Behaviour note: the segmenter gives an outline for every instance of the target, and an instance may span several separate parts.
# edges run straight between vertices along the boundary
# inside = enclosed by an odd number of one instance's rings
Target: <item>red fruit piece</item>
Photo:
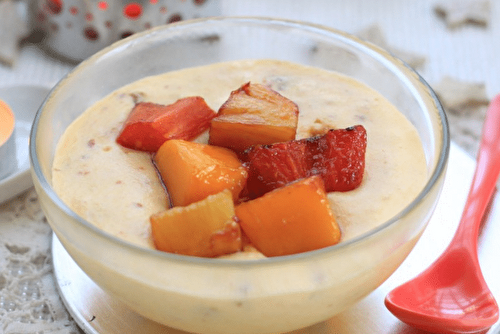
[[[361,184],[364,172],[365,164],[365,157],[367,138],[366,130],[363,126],[359,125],[343,129],[329,130],[326,134],[308,142],[308,150],[312,157],[311,175],[321,175],[325,184],[326,191],[349,191],[355,189]]]
[[[337,191],[348,191],[357,188],[362,182],[365,164],[366,140],[366,131],[363,126],[358,125],[350,128],[329,130],[325,135],[269,145],[257,145],[247,150],[243,156],[249,173],[245,195],[251,198],[256,198],[272,190],[299,179],[315,175],[321,176],[325,184],[326,192]]]
[[[121,132],[117,138],[117,142],[121,145],[125,147],[137,150],[152,152],[156,152],[165,141],[171,139],[175,139],[192,140],[209,128],[211,120],[216,116],[216,112],[209,107],[203,98],[196,96],[179,99],[175,103],[168,105],[164,105],[147,102],[140,102],[135,105],[124,124]]]
[[[309,165],[306,156],[308,154],[306,141],[300,140],[291,141],[269,145],[258,145],[253,147],[246,151],[243,158],[247,163],[249,175],[247,181],[246,195],[250,198],[256,198],[272,190],[283,186],[293,181],[306,177],[308,174]]]

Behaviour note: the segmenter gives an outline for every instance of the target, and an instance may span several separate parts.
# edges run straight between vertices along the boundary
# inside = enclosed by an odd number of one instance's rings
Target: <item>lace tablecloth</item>
[[[433,10],[436,1],[407,1],[391,0],[373,1],[369,0],[345,1],[339,0],[310,2],[281,0],[269,1],[263,0],[241,1],[221,1],[222,13],[228,15],[256,15],[288,18],[317,22],[355,34],[376,23],[384,33],[387,44],[398,50],[425,56],[425,63],[418,70],[431,85],[437,85],[443,77],[450,76],[463,81],[480,83],[484,85],[485,94],[490,98],[500,90],[499,64],[495,61],[500,58],[500,28],[494,20],[487,27],[470,25],[450,30]],[[36,194],[32,188],[20,195],[0,205],[0,333],[82,333],[66,310],[58,295],[52,270],[50,247],[51,243],[51,230],[39,206]],[[40,50],[36,44],[26,43],[22,47],[19,59],[13,67],[0,64],[0,86],[19,85],[35,85],[52,86],[65,74],[72,69],[73,65],[51,57]],[[477,149],[485,107],[449,112],[452,139],[474,156]],[[500,17],[500,3],[491,1],[491,17]]]
[[[50,250],[52,232],[40,208],[35,191],[31,189],[11,201],[0,206],[0,324],[3,333],[67,333],[71,334],[80,332],[66,311],[59,297],[54,281],[52,269]]]

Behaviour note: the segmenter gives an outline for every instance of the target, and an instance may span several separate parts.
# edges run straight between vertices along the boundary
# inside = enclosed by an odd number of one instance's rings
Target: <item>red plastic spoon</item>
[[[491,327],[499,319],[499,308],[483,277],[477,257],[477,242],[480,224],[486,208],[493,194],[500,171],[500,94],[491,103],[488,109],[483,129],[483,135],[477,161],[476,169],[468,197],[459,226],[450,244],[443,254],[426,270],[412,280],[394,289],[386,296],[385,305],[400,320],[414,327],[434,333],[480,333]]]

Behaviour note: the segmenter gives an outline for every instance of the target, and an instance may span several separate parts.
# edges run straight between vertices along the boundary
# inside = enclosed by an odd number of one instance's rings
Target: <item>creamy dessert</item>
[[[53,165],[53,186],[63,201],[79,215],[108,233],[143,247],[154,248],[149,220],[152,215],[168,208],[168,199],[155,167],[152,162],[150,153],[127,149],[115,142],[128,115],[137,102],[151,102],[168,105],[186,96],[202,96],[211,108],[218,110],[230,93],[246,82],[260,83],[270,87],[297,104],[299,111],[298,125],[296,138],[306,138],[330,128],[345,128],[358,124],[363,125],[367,132],[366,164],[362,183],[356,190],[328,193],[328,200],[342,232],[342,241],[348,240],[372,229],[394,216],[413,200],[424,186],[427,170],[423,149],[417,132],[408,120],[380,94],[354,79],[324,70],[275,60],[248,60],[223,63],[171,72],[143,79],[119,89],[92,106],[69,126],[59,143]],[[233,258],[252,258],[262,256],[256,252],[242,252],[229,256]],[[207,142],[209,136],[205,133],[196,139],[197,142]]]

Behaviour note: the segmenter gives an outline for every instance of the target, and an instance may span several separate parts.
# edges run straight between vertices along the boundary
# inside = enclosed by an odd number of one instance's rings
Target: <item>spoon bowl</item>
[[[434,333],[481,333],[491,327],[499,318],[499,308],[483,277],[478,259],[477,248],[477,239],[482,218],[493,194],[500,170],[500,94],[492,100],[488,109],[483,130],[483,135],[478,155],[476,169],[467,200],[459,226],[450,244],[440,257],[427,269],[415,278],[394,289],[386,296],[385,305],[399,319],[411,326]]]
[[[414,327],[431,332],[446,333],[478,333],[484,331],[498,320],[498,309],[494,299],[482,277],[480,270],[475,260],[468,251],[462,248],[449,251],[416,279],[410,281],[393,290],[385,301],[389,310],[404,322]],[[429,282],[434,282],[437,286],[430,285]],[[412,298],[407,297],[411,294]]]

